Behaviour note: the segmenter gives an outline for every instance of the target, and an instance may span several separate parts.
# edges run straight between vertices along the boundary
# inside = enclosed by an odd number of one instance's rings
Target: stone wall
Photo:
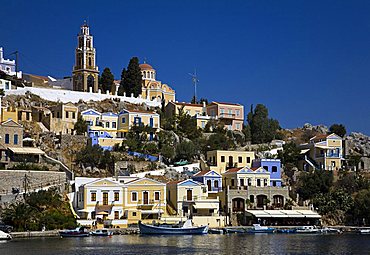
[[[62,172],[42,171],[36,171],[14,170],[0,170],[0,195],[12,194],[12,188],[19,188],[20,193],[24,192],[25,186],[24,184],[26,180],[27,191],[33,191],[50,186],[54,185],[60,187],[63,192],[66,181],[66,173]]]

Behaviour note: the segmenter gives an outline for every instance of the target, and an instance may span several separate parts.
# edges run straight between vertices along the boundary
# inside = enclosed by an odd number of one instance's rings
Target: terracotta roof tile
[[[226,173],[230,173],[237,172],[243,168],[244,167],[240,167],[238,168],[234,168],[230,169],[227,171],[226,172]]]
[[[207,173],[211,171],[209,170],[205,170],[201,171],[195,174],[194,176],[203,176]]]

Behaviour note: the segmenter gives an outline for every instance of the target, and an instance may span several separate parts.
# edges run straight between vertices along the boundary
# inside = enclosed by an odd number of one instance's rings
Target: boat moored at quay
[[[155,225],[143,224],[140,220],[139,223],[140,234],[145,235],[199,235],[208,234],[208,226],[202,226],[198,227],[192,226],[192,224],[191,220],[187,220],[183,225],[170,225],[166,224],[160,225]]]

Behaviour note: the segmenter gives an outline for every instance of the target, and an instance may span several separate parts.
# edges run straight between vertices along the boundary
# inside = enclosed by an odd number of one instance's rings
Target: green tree
[[[328,193],[333,184],[333,173],[330,171],[313,171],[308,173],[302,172],[300,176],[299,176],[297,192],[300,196],[301,199],[305,200],[314,198],[315,196],[319,194]]]
[[[354,209],[353,213],[356,220],[361,224],[370,224],[370,189],[363,189],[358,192],[355,196],[354,201]]]
[[[268,118],[268,111],[267,107],[261,104],[257,104],[254,110],[251,106],[251,111],[248,115],[248,122],[250,126],[251,131],[252,143],[256,144],[257,143],[264,143],[269,142],[276,137],[277,131],[280,127],[279,122],[276,120]]]
[[[193,158],[196,154],[196,148],[193,142],[191,141],[181,141],[176,147],[176,160],[185,159],[189,161],[192,161]]]
[[[344,137],[347,131],[346,130],[345,126],[341,124],[334,124],[330,126],[329,131],[330,133],[334,133],[341,137]]]
[[[106,93],[106,91],[112,91],[112,89],[114,85],[114,76],[111,72],[109,68],[106,67],[103,71],[102,75],[100,76],[99,83],[103,92]]]
[[[278,157],[285,166],[290,168],[294,167],[298,167],[298,162],[300,154],[300,150],[297,145],[293,142],[290,142],[283,145],[283,150],[278,151]]]
[[[141,70],[139,64],[139,59],[136,57],[132,57],[134,58],[131,58],[128,66],[127,69],[123,69],[121,76],[121,80],[120,84],[119,91],[118,90],[119,95],[123,95],[123,92],[126,92],[126,96],[131,96],[132,92],[136,98],[141,92],[142,94],[142,77]]]
[[[196,122],[197,121],[188,114],[184,113],[183,108],[179,110],[179,114],[177,115],[176,116],[176,129],[179,134],[191,140],[193,140],[201,136],[201,130],[198,129]]]
[[[244,134],[244,138],[246,142],[247,142],[251,141],[252,137],[251,136],[251,129],[249,124],[245,125],[243,125],[242,133]]]
[[[81,135],[85,134],[86,131],[87,133],[88,123],[81,117],[83,116],[79,115],[77,121],[74,126],[74,130],[76,131],[77,135]]]

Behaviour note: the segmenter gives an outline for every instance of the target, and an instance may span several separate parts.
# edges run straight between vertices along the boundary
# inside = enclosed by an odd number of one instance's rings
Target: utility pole
[[[195,102],[193,103],[197,103],[197,85],[199,81],[197,76],[196,69],[194,69],[194,74],[189,73],[189,74],[192,78],[192,81],[194,85],[194,100]]]

